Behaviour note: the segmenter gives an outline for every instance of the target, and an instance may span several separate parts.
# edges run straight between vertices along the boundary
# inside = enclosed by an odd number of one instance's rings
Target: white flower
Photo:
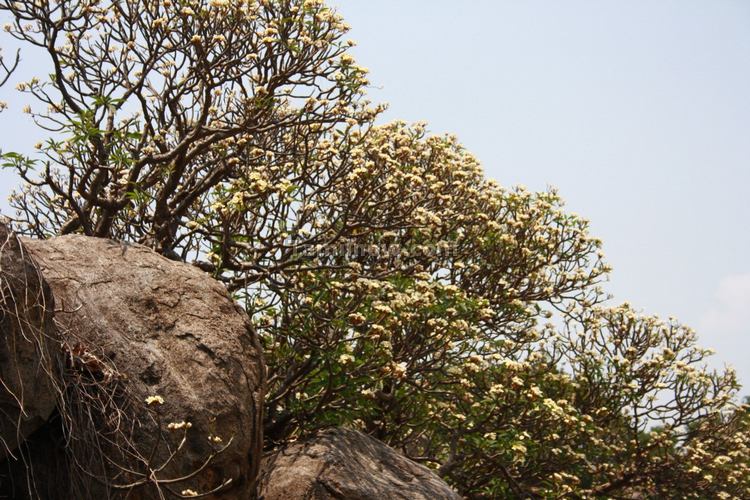
[[[168,430],[173,430],[188,429],[192,427],[192,424],[189,422],[182,421],[180,422],[172,422],[167,425]]]
[[[147,405],[152,405],[157,404],[161,405],[164,404],[164,398],[158,395],[154,395],[146,398],[145,401]]]
[[[490,387],[489,392],[492,395],[499,395],[503,393],[504,389],[502,385],[500,384],[495,384]]]
[[[345,65],[350,65],[354,62],[354,58],[351,55],[347,54],[343,54],[340,59],[341,63]]]
[[[360,313],[353,313],[348,316],[349,321],[354,325],[359,325],[365,322],[366,319],[365,316]]]
[[[512,450],[521,455],[525,455],[527,451],[527,450],[526,446],[520,443],[516,443],[511,446]]]
[[[407,370],[407,364],[404,362],[400,362],[398,363],[394,363],[392,366],[392,370],[394,374],[397,378],[403,378],[406,376]]]

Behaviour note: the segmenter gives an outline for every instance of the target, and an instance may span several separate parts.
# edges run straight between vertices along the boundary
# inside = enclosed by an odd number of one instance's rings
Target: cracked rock
[[[291,444],[275,452],[264,460],[261,487],[261,499],[266,500],[327,500],[342,499],[375,500],[389,499],[398,500],[457,500],[461,498],[445,482],[429,469],[406,458],[391,448],[371,437],[357,431],[340,428],[325,431],[306,441]]]
[[[190,490],[199,494],[217,489],[209,498],[253,498],[262,448],[261,421],[265,369],[259,342],[244,311],[232,301],[221,284],[195,267],[163,258],[146,247],[75,235],[41,241],[26,241],[52,289],[58,309],[56,318],[69,351],[73,369],[86,370],[86,376],[108,384],[119,384],[123,391],[110,391],[118,411],[103,410],[97,432],[113,441],[103,445],[103,452],[113,463],[91,472],[104,477],[106,485],[133,485],[132,489],[106,491],[107,496],[134,498],[158,498],[157,490],[179,492]],[[126,416],[122,422],[116,420],[119,410]],[[191,423],[189,428],[179,425],[183,422]],[[186,442],[179,447],[184,432]]]
[[[62,357],[57,333],[53,321],[54,304],[49,287],[43,278],[34,260],[20,241],[4,224],[0,225],[0,459],[16,455],[15,450],[24,439],[43,425],[52,413],[57,402],[61,361]]]

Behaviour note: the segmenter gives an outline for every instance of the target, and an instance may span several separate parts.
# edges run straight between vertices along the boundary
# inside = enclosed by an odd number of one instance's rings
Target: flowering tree
[[[230,2],[223,0],[183,2],[140,0],[101,2],[96,0],[76,2],[1,2],[0,7],[13,15],[15,22],[5,27],[8,34],[49,54],[52,69],[49,82],[36,78],[17,87],[41,105],[24,108],[53,138],[38,144],[42,157],[31,167],[20,159],[16,166],[20,175],[33,189],[21,194],[13,201],[26,228],[38,237],[75,232],[145,242],[168,256],[189,247],[179,230],[186,214],[214,189],[241,176],[240,170],[266,157],[251,157],[253,144],[266,152],[278,133],[294,134],[296,129],[325,130],[345,120],[358,121],[369,115],[358,100],[366,73],[345,52],[349,44],[341,39],[347,28],[338,16],[318,2]]]
[[[24,185],[13,197],[16,229],[39,238],[74,232],[142,243],[171,258],[194,263],[224,283],[251,316],[264,342],[269,369],[264,431],[268,449],[331,425],[355,425],[432,468],[471,498],[533,497],[747,497],[750,444],[747,410],[735,402],[738,386],[732,372],[712,373],[703,364],[708,352],[696,346],[694,332],[676,322],[641,316],[626,305],[612,308],[600,286],[609,269],[585,219],[565,212],[558,193],[504,188],[485,178],[477,160],[452,137],[429,136],[423,125],[373,125],[381,109],[365,100],[366,72],[349,54],[345,22],[319,0],[297,0],[136,0],[52,2],[0,0],[0,7],[14,18],[5,30],[28,47],[48,54],[51,77],[19,84],[18,90],[34,100],[26,109],[50,137],[40,142],[35,157],[6,152],[2,162],[17,171]]]
[[[640,317],[627,305],[614,308],[594,308],[586,311],[583,321],[569,320],[562,332],[550,325],[541,333],[542,341],[522,356],[509,356],[497,362],[481,361],[465,370],[464,391],[436,404],[439,414],[450,412],[457,416],[436,427],[430,444],[446,442],[445,433],[454,434],[446,474],[469,493],[494,497],[515,496],[673,497],[743,496],[747,490],[748,434],[746,409],[737,409],[729,402],[737,386],[733,372],[714,373],[701,364],[708,351],[695,346],[695,332],[672,321],[663,322],[653,317]],[[710,471],[718,465],[724,465],[721,480]],[[690,451],[694,447],[709,451],[700,456]],[[714,446],[716,435],[724,446]]]

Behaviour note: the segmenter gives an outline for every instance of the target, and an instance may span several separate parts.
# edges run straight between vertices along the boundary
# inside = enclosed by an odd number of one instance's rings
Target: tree
[[[5,59],[2,52],[2,47],[0,47],[0,87],[4,86],[8,81],[13,72],[15,71],[20,61],[20,52],[16,52],[15,58],[13,63],[8,63]],[[3,101],[0,101],[0,113],[7,108],[7,103]]]
[[[254,146],[270,153],[279,134],[294,136],[300,127],[321,132],[347,120],[359,122],[370,114],[359,101],[366,74],[346,52],[349,43],[340,40],[347,29],[339,17],[318,2],[230,2],[218,0],[180,3],[134,0],[107,2],[4,2],[0,5],[16,19],[6,30],[15,38],[48,53],[52,70],[48,82],[36,78],[18,87],[47,108],[45,112],[26,107],[42,129],[54,133],[53,138],[42,144],[38,172],[18,163],[19,174],[33,189],[14,202],[28,231],[39,237],[78,231],[91,235],[144,242],[167,255],[188,251],[185,235],[179,232],[186,215],[211,191],[241,176],[240,170],[265,159],[251,156]]]
[[[0,50],[0,87],[6,84],[10,77],[17,67],[20,61],[20,52],[17,52],[15,56],[14,62],[9,64],[3,56],[1,49]],[[4,110],[5,105],[1,106]]]
[[[675,322],[639,315],[628,306],[611,307],[600,285],[610,271],[585,219],[566,213],[558,193],[502,187],[485,177],[477,160],[451,136],[430,136],[422,124],[373,125],[383,106],[373,106],[365,99],[366,71],[349,56],[343,20],[319,0],[205,1],[146,0],[58,3],[2,0],[0,6],[16,20],[5,30],[19,40],[48,54],[51,76],[20,84],[18,89],[48,108],[46,112],[28,110],[48,136],[34,157],[6,152],[4,165],[15,169],[25,185],[13,198],[16,228],[39,239],[73,232],[142,243],[169,257],[194,263],[224,283],[248,312],[264,342],[269,369],[265,424],[266,445],[270,448],[336,424],[358,427],[435,469],[462,493],[472,498],[590,496],[748,496],[748,411],[734,402],[738,385],[732,372],[714,373],[703,365],[708,352],[695,345],[695,333]]]

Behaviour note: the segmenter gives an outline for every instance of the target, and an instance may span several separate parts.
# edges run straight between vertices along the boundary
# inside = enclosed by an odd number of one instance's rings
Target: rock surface
[[[53,321],[54,303],[48,286],[31,256],[16,236],[4,225],[0,223],[0,382],[0,459],[4,459],[16,449],[19,443],[44,424],[55,408],[57,401],[61,360],[60,344]]]
[[[110,425],[121,411],[126,425],[118,421],[118,432],[132,427],[132,449],[122,453],[122,443],[103,445],[103,452],[137,473],[126,473],[121,467],[109,466],[103,471],[109,484],[134,485],[133,489],[108,490],[107,495],[158,499],[157,489],[190,495],[219,489],[207,498],[254,498],[262,447],[262,410],[265,369],[260,346],[246,314],[233,302],[221,284],[193,266],[169,260],[144,247],[73,235],[26,243],[50,284],[57,304],[56,320],[69,347],[73,365],[86,368],[99,381],[117,379],[125,392],[117,401],[119,408],[96,425]],[[170,423],[190,422],[191,428],[168,429]],[[150,415],[130,423],[127,415]],[[178,446],[183,435],[187,436],[183,446]],[[151,469],[158,481],[148,478]],[[105,436],[110,429],[96,430]]]
[[[318,500],[339,499],[376,500],[389,499],[420,500],[461,499],[446,483],[430,470],[404,457],[386,445],[360,432],[346,429],[333,429],[321,433],[312,439],[290,445],[264,460],[261,484],[261,500]]]

